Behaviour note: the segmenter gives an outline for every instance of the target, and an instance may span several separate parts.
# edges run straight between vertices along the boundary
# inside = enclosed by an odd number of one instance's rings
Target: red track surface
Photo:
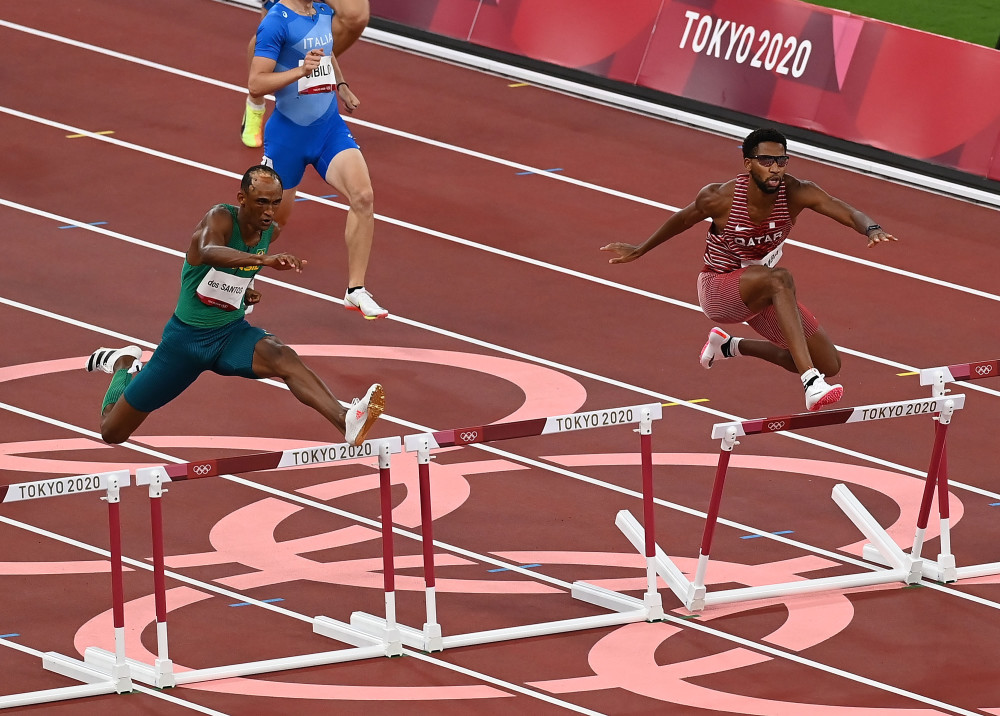
[[[254,320],[297,347],[343,399],[379,379],[387,388],[389,413],[372,437],[676,399],[708,401],[668,408],[654,428],[656,495],[661,500],[704,512],[714,472],[713,422],[801,411],[795,377],[751,360],[727,362],[706,373],[695,360],[710,324],[693,306],[703,238],[694,230],[635,264],[611,267],[597,248],[612,239],[643,239],[666,217],[665,209],[418,141],[427,138],[666,205],[683,205],[706,182],[724,180],[741,168],[734,141],[361,42],[341,62],[363,104],[353,127],[373,171],[379,220],[369,285],[393,318],[365,323],[332,301],[269,284]],[[180,250],[208,206],[235,198],[236,176],[260,157],[238,143],[241,94],[198,78],[242,85],[244,46],[255,20],[246,10],[199,0],[5,3],[0,30],[5,54],[0,135],[9,139],[0,184],[6,251],[0,273],[3,391],[0,483],[161,462],[130,447],[108,448],[93,437],[104,381],[78,369],[97,345],[156,341],[176,297]],[[995,667],[1000,579],[991,577],[908,589],[893,586],[707,610],[697,620],[708,632],[668,621],[272,674],[153,694],[97,697],[24,710],[52,714],[182,714],[194,703],[227,714],[398,713],[560,713],[578,709],[617,714],[809,714],[1000,713]],[[230,608],[238,599],[171,578],[171,657],[179,666],[204,667],[338,648],[300,618],[381,611],[379,541],[349,518],[294,502],[303,496],[355,515],[378,518],[373,463],[245,475],[271,492],[215,479],[172,485],[165,501],[168,568],[197,581],[275,603],[301,619],[251,607]],[[435,538],[469,552],[439,551],[439,615],[446,634],[601,613],[556,589],[475,558],[487,554],[566,582],[581,579],[640,594],[644,565],[613,523],[620,508],[640,514],[639,500],[607,486],[639,490],[635,435],[611,429],[504,442],[496,455],[465,447],[441,453],[431,466],[437,477]],[[906,369],[1000,357],[994,273],[1000,213],[796,158],[794,171],[866,210],[902,240],[868,253],[862,239],[821,217],[802,216],[797,241],[938,280],[943,286],[796,246],[785,251],[802,298],[844,349],[845,406],[928,396]],[[774,434],[747,437],[735,451],[721,517],[764,532],[792,530],[784,543],[720,524],[708,576],[724,562],[775,567],[781,560],[812,558],[809,569],[855,571],[860,535],[830,500],[831,485],[863,472],[871,486],[851,486],[883,526],[899,521],[902,544],[911,539],[916,507],[882,493],[919,494],[930,451],[931,421],[919,418],[807,430],[808,442]],[[107,560],[85,547],[107,548],[104,504],[94,494],[2,506],[0,529],[0,634],[33,649],[78,656],[78,648],[110,638]],[[273,386],[210,376],[146,423],[134,443],[186,459],[335,441],[326,423]],[[949,441],[950,464],[953,488],[954,550],[960,565],[1000,560],[995,538],[997,385],[983,382],[955,418]],[[343,209],[311,201],[297,204],[284,248],[310,260],[306,273],[284,280],[338,300],[344,283]],[[0,650],[0,695],[71,685],[30,655],[6,647]],[[658,542],[672,557],[696,557],[704,519],[660,504]],[[424,618],[417,541],[398,538],[400,621],[419,626]],[[144,490],[129,487],[122,502],[126,556],[146,561],[150,551]],[[414,458],[402,455],[393,464],[397,525],[413,532]],[[148,599],[153,585],[147,571],[125,573],[126,600]],[[193,79],[92,51],[82,42],[196,74]],[[148,613],[128,612],[147,650],[156,651]],[[110,140],[66,137],[76,130],[111,131]],[[303,192],[329,194],[315,175],[307,175]],[[563,472],[523,464],[519,458],[543,458]],[[24,377],[15,367],[60,360]],[[95,222],[113,235],[62,225]],[[664,587],[665,609],[687,613]]]

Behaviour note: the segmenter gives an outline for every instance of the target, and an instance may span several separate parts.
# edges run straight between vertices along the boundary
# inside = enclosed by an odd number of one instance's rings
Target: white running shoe
[[[722,344],[730,339],[730,335],[718,327],[713,327],[710,332],[709,336],[700,353],[700,364],[706,369],[710,369],[716,360],[721,360],[726,358],[722,351]]]
[[[346,309],[360,312],[365,319],[371,320],[388,317],[388,311],[377,304],[370,293],[364,288],[360,288],[352,292],[348,292],[345,296],[344,300]]]
[[[134,360],[128,369],[128,373],[134,373],[141,369],[142,349],[134,344],[121,349],[99,348],[91,354],[86,365],[86,371],[91,372],[98,370],[109,374],[115,372],[114,366],[121,357],[130,356]]]
[[[364,397],[360,399],[355,398],[347,410],[345,421],[345,437],[347,442],[356,446],[363,443],[367,434],[374,423],[383,412],[385,405],[385,395],[382,386],[376,383],[371,386]]]
[[[804,381],[810,380],[814,375],[816,376],[812,383],[805,387],[805,399],[807,411],[812,412],[838,401],[843,397],[843,387],[839,384],[830,385],[825,380],[825,375],[820,373],[814,368],[802,375]]]

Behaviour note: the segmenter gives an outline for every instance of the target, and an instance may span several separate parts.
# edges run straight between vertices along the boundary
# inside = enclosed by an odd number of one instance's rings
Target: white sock
[[[248,96],[246,101],[246,105],[250,108],[256,110],[262,110],[266,108],[266,104],[264,102],[258,103],[254,102],[252,98]]]
[[[743,339],[734,336],[730,338],[730,345],[729,350],[731,354],[731,357],[737,357],[741,356],[739,349],[739,344]]]
[[[803,385],[807,387],[812,381],[820,376],[819,372],[815,367],[810,369],[803,373],[800,377]]]

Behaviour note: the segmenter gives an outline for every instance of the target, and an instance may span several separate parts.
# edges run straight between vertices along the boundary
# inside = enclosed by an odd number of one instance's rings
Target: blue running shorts
[[[278,174],[285,189],[293,189],[301,183],[306,166],[312,165],[324,181],[330,164],[335,156],[344,150],[360,148],[346,124],[339,114],[332,114],[314,125],[302,126],[295,124],[276,110],[267,121],[264,131],[264,156],[262,163],[273,168]]]

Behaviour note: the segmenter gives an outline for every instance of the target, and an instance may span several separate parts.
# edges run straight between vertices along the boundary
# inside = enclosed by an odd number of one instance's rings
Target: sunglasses
[[[763,167],[769,167],[776,163],[780,167],[786,166],[790,157],[787,155],[774,156],[776,155],[758,155],[749,158],[756,160]]]

